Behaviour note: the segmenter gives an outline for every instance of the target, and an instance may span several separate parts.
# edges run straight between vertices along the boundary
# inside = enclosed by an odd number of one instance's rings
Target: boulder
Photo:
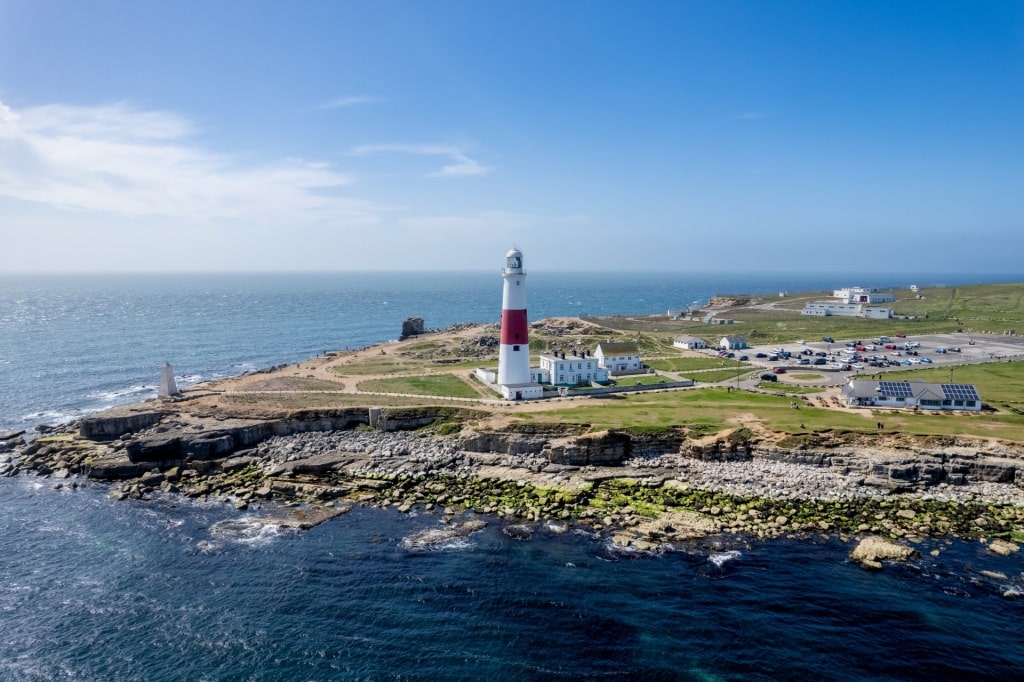
[[[988,551],[1003,556],[1007,556],[1020,550],[1019,545],[1010,541],[996,538],[990,542],[988,546]]]
[[[881,561],[885,560],[894,561],[904,561],[919,554],[917,551],[908,546],[894,543],[877,536],[869,536],[862,539],[850,554],[850,558],[863,566],[871,568],[881,568]]]

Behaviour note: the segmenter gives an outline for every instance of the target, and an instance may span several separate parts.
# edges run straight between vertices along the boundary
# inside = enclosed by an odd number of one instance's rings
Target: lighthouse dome
[[[505,268],[506,274],[510,271],[516,271],[521,275],[522,265],[522,252],[516,248],[514,248],[507,252]]]

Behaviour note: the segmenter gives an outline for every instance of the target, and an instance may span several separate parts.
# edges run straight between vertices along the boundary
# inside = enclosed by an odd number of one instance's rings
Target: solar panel
[[[880,392],[885,395],[896,397],[912,397],[912,392],[909,383],[905,381],[896,382],[890,381],[879,381]]]
[[[972,400],[979,401],[980,397],[974,385],[960,384],[942,384],[941,387],[945,398],[951,400]]]

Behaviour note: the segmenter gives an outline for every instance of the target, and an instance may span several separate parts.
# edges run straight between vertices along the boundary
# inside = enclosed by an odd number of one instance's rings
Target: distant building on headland
[[[833,291],[833,297],[844,303],[876,304],[885,303],[890,303],[896,300],[894,294],[887,292],[879,292],[878,289],[861,287],[849,287],[841,289],[837,289]]]
[[[876,319],[887,319],[893,317],[893,309],[889,307],[871,306],[858,303],[846,303],[826,301],[807,303],[801,313],[802,315],[815,316],[839,316],[862,317]]]

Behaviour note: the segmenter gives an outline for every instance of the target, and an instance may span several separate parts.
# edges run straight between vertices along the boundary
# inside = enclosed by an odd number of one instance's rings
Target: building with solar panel
[[[981,410],[982,402],[975,386],[968,384],[943,384],[927,382],[919,380],[907,381],[885,381],[852,379],[841,390],[847,404],[851,406],[901,408],[913,408],[937,410]]]

